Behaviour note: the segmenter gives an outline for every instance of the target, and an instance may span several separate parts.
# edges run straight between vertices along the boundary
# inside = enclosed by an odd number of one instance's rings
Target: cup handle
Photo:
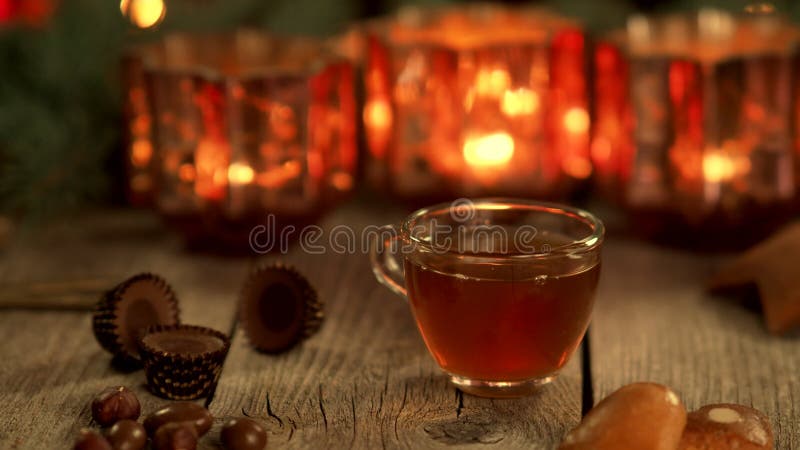
[[[393,244],[399,240],[399,234],[394,226],[388,225],[382,228],[387,229],[391,231],[390,235],[383,233],[378,233],[371,246],[369,253],[373,272],[377,280],[393,292],[407,299],[407,291],[404,286],[404,275],[402,265],[392,251]]]

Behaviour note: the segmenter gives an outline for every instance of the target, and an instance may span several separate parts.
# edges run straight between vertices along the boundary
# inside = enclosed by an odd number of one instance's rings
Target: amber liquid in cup
[[[428,348],[440,366],[448,373],[465,378],[489,381],[511,381],[545,377],[556,373],[568,360],[579,344],[588,325],[600,271],[599,263],[570,272],[571,268],[556,260],[544,267],[519,267],[447,262],[451,258],[441,257],[439,261],[428,261],[423,264],[406,259],[405,271],[408,294],[419,329]],[[550,236],[549,242],[568,239]]]
[[[369,254],[377,280],[408,300],[419,330],[429,351],[453,384],[466,393],[490,397],[516,397],[530,394],[555,379],[581,342],[589,323],[600,272],[600,256],[604,233],[602,222],[588,212],[567,206],[520,199],[480,199],[467,202],[468,209],[464,210],[460,203],[434,205],[420,210],[407,217],[395,234],[378,241]]]

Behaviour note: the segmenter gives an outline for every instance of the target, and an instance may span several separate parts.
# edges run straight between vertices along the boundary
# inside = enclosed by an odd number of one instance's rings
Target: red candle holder
[[[696,14],[653,17],[635,16],[629,20],[627,29],[615,33],[595,48],[595,120],[591,152],[598,184],[603,193],[629,210],[648,234],[671,233],[673,238],[684,239],[690,234],[715,235],[721,243],[743,242],[760,234],[788,217],[797,193],[797,154],[792,141],[797,128],[793,123],[795,63],[798,32],[779,17],[760,10],[738,17],[718,10],[702,10]]]
[[[482,6],[447,9],[409,9],[368,26],[367,62],[365,75],[366,101],[362,112],[369,155],[367,173],[372,185],[401,198],[429,201],[434,198],[467,195],[505,195],[563,197],[592,173],[588,150],[590,121],[588,110],[584,35],[577,24],[543,11]]]
[[[253,226],[273,224],[277,227],[312,222],[353,189],[356,165],[355,104],[352,66],[328,50],[326,43],[310,39],[279,37],[253,31],[224,35],[170,35],[147,50],[144,65],[152,115],[157,184],[155,206],[170,222],[179,226],[193,243],[224,248],[243,247]]]

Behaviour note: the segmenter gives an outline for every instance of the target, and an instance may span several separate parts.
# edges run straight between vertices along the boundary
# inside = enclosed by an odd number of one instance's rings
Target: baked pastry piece
[[[796,255],[800,252],[800,223],[795,223],[788,226],[763,242],[748,250],[721,268],[711,279],[708,284],[711,291],[717,293],[725,293],[734,292],[753,285],[757,287],[767,329],[774,334],[782,334],[800,326],[800,279],[797,275]]]
[[[619,389],[601,401],[587,414],[579,425],[567,435],[559,448],[565,450],[675,450],[680,440],[686,421],[686,411],[678,396],[666,386],[653,383],[633,383]]]
[[[683,450],[725,450],[729,449],[744,450],[773,450],[773,436],[768,418],[762,412],[746,406],[734,404],[710,404],[690,413],[678,449]]]

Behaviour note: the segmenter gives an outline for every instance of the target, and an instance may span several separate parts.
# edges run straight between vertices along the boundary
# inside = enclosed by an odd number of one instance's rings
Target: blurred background
[[[88,204],[124,203],[124,167],[120,133],[121,109],[120,59],[124,48],[132,43],[150,40],[173,30],[227,30],[242,26],[260,28],[280,33],[326,35],[342,31],[353,21],[381,15],[405,5],[441,4],[446,2],[373,0],[121,0],[0,0],[0,212],[8,216],[32,218],[45,217]],[[551,0],[524,4],[545,6],[580,20],[590,32],[599,32],[624,25],[626,16],[635,11],[653,12],[687,10],[709,6],[741,11],[748,1],[652,0]],[[800,16],[800,2],[774,2],[776,8],[796,21]]]

